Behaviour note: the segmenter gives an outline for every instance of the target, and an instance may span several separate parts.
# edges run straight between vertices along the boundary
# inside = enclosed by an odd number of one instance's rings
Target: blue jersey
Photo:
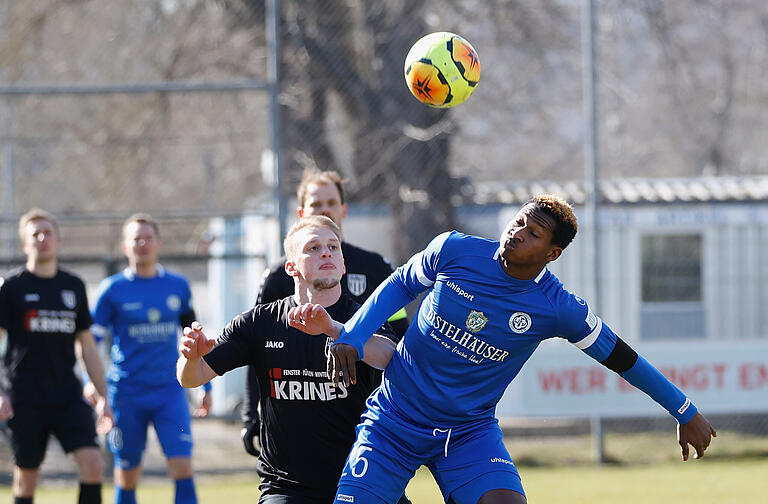
[[[429,290],[385,372],[383,391],[389,401],[407,418],[420,425],[454,426],[495,415],[495,408],[506,388],[542,341],[552,337],[565,338],[598,361],[606,360],[616,345],[617,337],[590,309],[586,302],[565,289],[555,275],[545,269],[533,280],[517,280],[504,273],[499,258],[499,242],[454,232],[440,235],[393,274],[346,324],[338,341],[355,345],[360,355],[363,347],[357,343],[366,340],[374,324],[425,290]],[[638,380],[630,373],[630,382],[639,386],[681,421],[688,421],[696,410],[683,394],[657,372],[648,374],[646,362],[639,357],[642,379]]]
[[[148,387],[164,386],[176,382],[175,365],[179,355],[177,347],[181,327],[180,318],[191,311],[191,290],[185,278],[158,266],[158,274],[151,278],[141,278],[129,269],[109,277],[101,283],[99,296],[95,304],[93,313],[94,325],[92,329],[97,338],[103,337],[108,329],[111,334],[111,356],[112,364],[106,376],[111,386],[119,385],[121,390],[140,393]]]

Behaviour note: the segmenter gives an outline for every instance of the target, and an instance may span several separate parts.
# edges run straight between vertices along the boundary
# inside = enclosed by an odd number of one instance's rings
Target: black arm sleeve
[[[258,378],[256,370],[252,364],[247,367],[247,374],[241,414],[242,423],[246,426],[259,422],[259,415],[258,408],[260,397],[260,390]]]
[[[638,354],[627,344],[619,337],[617,337],[616,345],[613,350],[607,358],[600,363],[617,373],[622,373],[632,368],[638,359]]]
[[[180,323],[182,328],[191,326],[192,322],[196,321],[196,315],[193,309],[181,314],[179,318]]]

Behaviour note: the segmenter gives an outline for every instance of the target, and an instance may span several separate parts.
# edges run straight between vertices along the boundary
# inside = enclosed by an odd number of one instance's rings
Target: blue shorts
[[[192,447],[192,439],[190,425],[191,419],[184,389],[176,382],[160,387],[146,389],[140,394],[121,393],[119,386],[110,388],[108,397],[114,413],[115,426],[107,437],[110,449],[114,455],[114,466],[124,469],[131,469],[140,465],[143,452],[146,446],[148,424],[152,423],[166,458],[181,457],[191,457]]]
[[[368,400],[368,408],[364,414],[362,423],[357,426],[357,437],[345,464],[334,503],[395,503],[418,468],[423,464],[431,471],[446,501],[450,499],[457,504],[476,504],[483,494],[494,489],[511,489],[524,495],[519,474],[503,442],[503,435],[495,418],[484,419],[448,429],[432,428],[413,424],[393,410],[379,388]]]

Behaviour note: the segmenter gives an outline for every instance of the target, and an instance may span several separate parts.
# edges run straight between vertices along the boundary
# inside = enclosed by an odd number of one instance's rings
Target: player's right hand
[[[209,339],[204,335],[202,325],[196,321],[189,327],[184,327],[184,333],[179,348],[180,353],[188,360],[195,360],[200,358],[209,353],[215,344],[215,340]]]
[[[356,363],[358,359],[358,353],[354,346],[343,343],[338,343],[331,346],[327,362],[327,376],[337,387],[341,380],[346,387],[356,383]]]
[[[14,413],[10,400],[6,395],[0,394],[0,421],[4,421],[9,419],[13,417]]]
[[[243,442],[244,448],[247,453],[255,457],[260,457],[259,436],[259,422],[246,422],[241,431],[241,438]]]

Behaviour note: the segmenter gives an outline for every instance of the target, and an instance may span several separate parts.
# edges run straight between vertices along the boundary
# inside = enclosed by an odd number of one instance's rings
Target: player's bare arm
[[[688,422],[684,424],[678,424],[677,430],[678,438],[678,442],[681,448],[682,460],[687,461],[689,457],[689,443],[695,450],[694,459],[698,459],[704,456],[704,452],[708,447],[713,437],[717,437],[716,432],[709,422],[704,416],[697,412],[695,416]]]
[[[309,334],[317,335],[324,334],[336,340],[339,336],[344,325],[332,319],[322,305],[309,303],[292,308],[288,316],[289,325]],[[375,333],[365,344],[363,361],[372,367],[382,370],[387,366],[395,350],[395,344],[390,339]],[[345,364],[352,356],[347,357],[345,352]],[[353,362],[357,360],[356,350]],[[329,372],[330,379],[333,373]],[[329,367],[331,362],[329,356]],[[354,369],[352,373],[354,377]]]
[[[10,398],[5,395],[1,390],[0,393],[0,421],[7,420],[13,416],[13,410],[11,405]],[[6,333],[4,328],[0,327],[0,342],[1,344],[6,334]],[[0,367],[1,369],[3,364],[0,360]]]
[[[94,406],[98,415],[97,426],[97,432],[104,435],[112,429],[114,422],[114,416],[110,406],[107,402],[106,380],[96,344],[93,335],[90,330],[83,330],[76,334],[75,346],[77,357],[83,367],[86,371],[92,385],[96,392],[96,400]]]
[[[191,327],[184,327],[184,335],[181,340],[179,348],[181,355],[177,362],[177,378],[180,384],[186,388],[194,388],[206,383],[217,375],[205,361],[202,357],[208,354],[215,345],[215,340],[207,338],[203,332],[203,326],[197,321],[192,323]]]

